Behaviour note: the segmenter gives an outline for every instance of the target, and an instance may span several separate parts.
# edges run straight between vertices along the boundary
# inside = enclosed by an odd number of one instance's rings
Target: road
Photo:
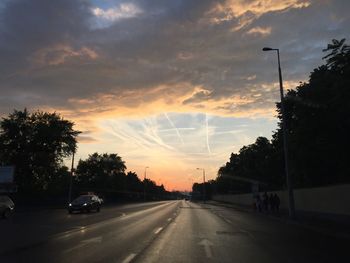
[[[347,251],[350,244],[349,240],[336,238],[312,231],[295,224],[290,224],[263,216],[211,204],[203,204],[180,200],[125,205],[105,208],[98,213],[68,215],[65,210],[25,211],[16,213],[11,220],[0,220],[1,239],[0,244],[0,262],[119,262],[125,263],[132,262],[306,262],[340,262],[348,258]]]

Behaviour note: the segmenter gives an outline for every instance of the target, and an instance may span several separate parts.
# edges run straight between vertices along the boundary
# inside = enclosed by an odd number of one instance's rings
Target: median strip
[[[157,234],[164,228],[162,227],[160,227],[157,229],[156,230],[154,233]]]
[[[136,255],[135,253],[132,253],[121,262],[123,263],[128,263],[132,261]]]

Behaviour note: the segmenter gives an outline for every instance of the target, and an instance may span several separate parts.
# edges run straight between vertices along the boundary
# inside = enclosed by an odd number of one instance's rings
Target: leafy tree
[[[240,180],[239,178],[256,180],[269,185],[270,189],[280,188],[282,184],[281,175],[281,167],[277,165],[274,145],[266,137],[258,137],[254,143],[250,145],[241,147],[238,154],[232,153],[229,161],[219,169],[217,181],[217,190],[224,193],[233,192],[248,192],[252,190],[250,184]],[[234,179],[234,177],[238,177],[238,179]]]
[[[25,109],[21,111],[16,110],[7,117],[3,118],[0,124],[0,159],[1,165],[15,165],[15,180],[19,187],[19,192],[30,193],[36,193],[46,191],[52,183],[56,180],[55,175],[60,171],[64,158],[70,156],[76,149],[77,142],[76,137],[80,132],[73,129],[74,123],[63,119],[58,113],[50,113],[38,111],[30,113]]]
[[[289,153],[290,171],[295,187],[309,187],[339,183],[350,182],[350,168],[348,164],[348,152],[350,145],[348,138],[350,127],[350,105],[348,101],[350,94],[350,46],[345,44],[345,39],[339,40],[334,40],[322,51],[329,53],[324,57],[326,64],[315,69],[311,74],[308,82],[300,84],[296,89],[288,91],[285,98],[286,122],[289,146]],[[246,177],[267,182],[271,188],[283,187],[285,179],[283,165],[282,115],[280,102],[277,104],[279,127],[273,135],[270,143],[266,138],[259,137],[254,144],[242,147],[237,154],[232,153],[229,161],[219,169],[216,182],[218,191],[227,192],[233,188],[229,186],[229,178],[225,178],[223,175]],[[244,187],[237,184],[236,188],[244,190]]]
[[[93,153],[85,160],[79,160],[76,171],[76,179],[78,183],[81,188],[89,188],[90,190],[103,189],[126,190],[126,179],[125,172],[126,168],[125,163],[119,155],[115,154],[109,154],[105,153],[103,154]]]
[[[345,182],[349,182],[349,169],[347,163],[348,150],[350,146],[348,139],[348,132],[350,128],[350,106],[347,100],[350,95],[350,47],[345,44],[345,38],[340,41],[334,39],[323,52],[329,52],[324,58],[326,61],[326,65],[320,66],[312,72],[308,83],[302,83],[294,90],[290,90],[286,95],[286,108],[291,167],[292,176],[296,187],[311,186]],[[280,105],[277,106],[280,114]],[[277,132],[282,133],[281,129]],[[281,113],[279,117],[281,120]]]
[[[126,183],[128,191],[135,192],[142,192],[143,190],[143,184],[138,177],[136,173],[132,172],[128,172],[126,175]]]
[[[332,71],[339,71],[343,74],[344,74],[343,70],[349,67],[350,61],[350,46],[345,44],[345,38],[339,41],[335,39],[333,39],[331,44],[328,44],[327,48],[322,51],[324,52],[328,52],[330,53],[323,57],[323,59],[326,59],[326,66]]]
[[[86,160],[80,160],[77,166],[75,184],[81,191],[94,191],[100,193],[109,195],[110,198],[127,198],[125,199],[136,198],[143,199],[143,193],[145,189],[147,199],[160,199],[164,197],[167,192],[165,190],[163,185],[158,186],[155,182],[146,178],[143,182],[139,179],[136,173],[129,171],[126,175],[125,172],[126,168],[125,163],[119,155],[115,154],[109,154],[105,153],[103,154],[95,153],[90,155]]]

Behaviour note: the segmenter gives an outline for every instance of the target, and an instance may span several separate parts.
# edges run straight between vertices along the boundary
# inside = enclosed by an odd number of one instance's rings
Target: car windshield
[[[92,200],[92,196],[80,196],[74,200],[73,199],[73,203],[84,203],[88,202]]]

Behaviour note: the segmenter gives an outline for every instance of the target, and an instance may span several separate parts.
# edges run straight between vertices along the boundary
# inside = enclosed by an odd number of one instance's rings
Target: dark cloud
[[[289,81],[304,80],[310,71],[321,62],[321,49],[333,38],[349,37],[349,1],[314,1],[308,7],[273,10],[257,15],[249,10],[241,15],[234,16],[226,9],[222,11],[214,8],[219,4],[224,5],[226,1],[193,0],[163,1],[137,0],[125,1],[138,7],[142,12],[134,16],[112,21],[105,27],[94,27],[97,18],[92,13],[93,4],[86,1],[11,0],[1,8],[0,33],[0,69],[1,113],[16,107],[35,107],[48,106],[54,108],[65,108],[78,111],[80,106],[91,107],[92,103],[80,104],[75,101],[88,99],[101,104],[102,111],[108,108],[100,97],[108,93],[114,100],[107,102],[113,105],[132,106],[151,101],[170,94],[163,89],[158,93],[153,91],[161,85],[169,85],[171,90],[177,83],[186,83],[190,86],[199,87],[210,92],[199,91],[190,98],[184,99],[184,104],[198,107],[201,100],[221,100],[235,95],[250,99],[249,103],[240,106],[243,110],[256,107],[264,108],[279,95],[266,88],[266,84],[277,81],[275,55],[261,52],[263,46],[272,45],[281,49],[284,80]],[[138,101],[127,98],[136,92],[142,92],[146,95]],[[221,107],[234,112],[236,108],[228,104]],[[147,96],[147,91],[152,91],[152,96]],[[93,105],[93,110],[98,110],[98,105]]]

